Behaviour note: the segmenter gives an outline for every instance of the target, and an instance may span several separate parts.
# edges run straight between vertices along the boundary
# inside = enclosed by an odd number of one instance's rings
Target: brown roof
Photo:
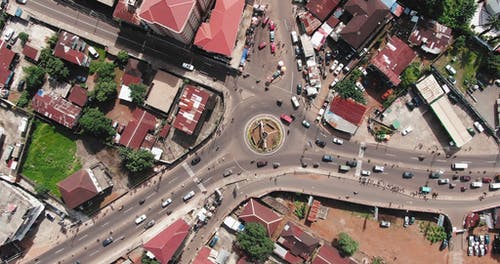
[[[300,21],[304,26],[306,33],[306,34],[311,35],[317,28],[321,26],[321,21],[315,17],[310,13],[306,11],[302,12],[301,11],[298,15]]]
[[[73,104],[65,99],[54,93],[50,93],[43,91],[41,88],[35,95],[32,100],[32,107],[35,111],[44,116],[68,128],[73,128],[76,124],[82,110],[82,108],[78,106]]]
[[[136,14],[135,9],[134,7],[129,7],[128,3],[127,5],[128,0],[119,0],[116,5],[113,14],[113,18],[119,19],[120,21],[124,21],[129,23],[138,25],[140,21]]]
[[[318,240],[305,232],[298,226],[290,222],[288,222],[281,233],[278,242],[291,252],[293,255],[298,256],[306,260],[307,260],[319,244],[319,240]]]
[[[450,43],[452,39],[452,29],[442,25],[435,21],[430,19],[427,19],[418,24],[418,25],[409,37],[408,41],[413,45],[419,46],[425,51],[432,54],[438,54],[444,51]]]
[[[141,146],[147,134],[151,130],[153,130],[156,124],[156,118],[150,113],[142,109],[138,108],[133,111],[133,115],[134,119],[128,123],[120,138],[119,142],[120,144],[133,149],[139,149]]]
[[[77,84],[72,87],[70,94],[68,98],[69,101],[81,107],[82,107],[86,104],[87,100],[87,90],[81,87],[81,86]]]
[[[350,13],[353,17],[346,25],[343,29],[340,34],[343,39],[356,50],[362,47],[365,42],[376,29],[383,24],[383,21],[391,17],[390,12],[386,6],[379,0],[372,0],[368,1],[364,0],[349,0],[344,7],[346,12]]]
[[[15,52],[11,50],[6,48],[7,44],[7,43],[2,40],[0,44],[0,87],[3,87],[12,71],[10,70],[10,66],[12,62],[15,55]]]
[[[330,106],[330,112],[331,112],[341,117],[351,123],[355,125],[359,126],[366,111],[366,106],[363,105],[351,99],[344,99],[339,96],[335,97]]]
[[[178,219],[173,223],[146,243],[144,245],[144,249],[152,253],[155,257],[161,263],[168,263],[175,254],[181,247],[181,243],[182,244],[189,233],[191,227],[182,219]]]
[[[27,43],[26,43],[23,49],[23,54],[27,57],[36,62],[37,61],[38,61],[40,54],[39,50],[31,46]]]
[[[313,264],[349,264],[350,262],[348,258],[344,258],[340,255],[339,251],[331,246],[325,244],[320,248],[318,253],[314,259],[312,263]]]
[[[210,94],[203,90],[193,86],[189,85],[185,87],[185,88],[179,100],[179,110],[173,123],[173,127],[189,135],[192,135],[196,129],[202,115],[205,110]]]
[[[269,236],[273,234],[280,222],[282,218],[271,209],[266,207],[254,199],[250,199],[244,208],[242,212],[239,217],[242,221],[247,222],[251,222],[263,224],[266,229]]]
[[[311,0],[307,3],[306,7],[312,14],[322,21],[324,21],[337,5],[339,4],[340,0]]]
[[[87,170],[85,169],[81,169],[57,184],[62,196],[62,198],[68,207],[75,208],[94,197],[99,193]]]
[[[79,37],[73,34],[63,31],[59,35],[59,37],[53,52],[53,55],[57,57],[80,66],[88,67],[89,59],[87,55],[81,51],[77,50],[75,46],[81,45],[81,41]]]

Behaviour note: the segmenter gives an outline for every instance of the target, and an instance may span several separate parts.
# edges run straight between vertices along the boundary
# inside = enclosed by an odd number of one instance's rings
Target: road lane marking
[[[206,189],[203,184],[201,184],[201,183],[196,186],[199,188],[202,193],[206,192]]]
[[[417,157],[411,157],[411,159],[416,160],[420,159]]]
[[[78,239],[78,241],[80,241],[84,239],[84,238],[88,236],[88,234],[85,234],[85,235]]]
[[[55,250],[55,254],[57,254],[64,250],[66,248],[62,248],[56,251]]]
[[[132,207],[131,207],[127,209],[123,212],[126,213],[134,208]]]
[[[442,159],[438,159],[435,161],[445,163],[448,161]]]
[[[365,151],[364,152],[365,146],[365,142],[361,142],[360,144],[358,156],[359,158],[363,158]]]
[[[182,166],[186,171],[190,177],[196,176],[195,175],[195,174],[189,166],[189,165],[186,164],[188,163],[183,163]]]
[[[496,163],[496,161],[492,160],[494,161],[483,161],[486,163]]]
[[[94,253],[89,254],[90,257],[98,253],[100,251],[98,250],[96,251],[92,252]]]
[[[397,155],[391,153],[387,153],[384,155],[394,157]]]
[[[148,195],[147,194],[146,199],[148,199],[156,194],[154,193],[152,193]]]
[[[355,176],[360,176],[361,168],[362,170],[362,160],[359,160],[357,164],[355,172]]]
[[[111,222],[109,221],[103,224],[102,225],[103,227],[109,224]]]

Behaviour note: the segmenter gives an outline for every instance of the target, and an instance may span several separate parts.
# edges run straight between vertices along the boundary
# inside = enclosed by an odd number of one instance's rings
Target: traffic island
[[[271,154],[277,151],[282,145],[284,141],[284,130],[279,120],[273,116],[267,115],[260,115],[253,118],[247,125],[245,129],[245,140],[250,149],[256,153],[261,154]]]

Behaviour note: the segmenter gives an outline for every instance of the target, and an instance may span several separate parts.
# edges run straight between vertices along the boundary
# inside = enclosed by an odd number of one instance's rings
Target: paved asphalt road
[[[227,100],[232,106],[227,113],[221,135],[213,140],[198,153],[202,160],[197,166],[189,166],[190,159],[169,171],[153,178],[149,186],[131,192],[116,203],[125,205],[122,210],[114,209],[81,227],[67,242],[56,246],[39,257],[34,263],[71,263],[76,260],[86,263],[101,263],[135,245],[139,245],[144,235],[143,225],[134,225],[134,219],[141,214],[147,214],[149,219],[164,220],[166,210],[160,207],[161,199],[172,197],[174,202],[167,210],[179,211],[200,206],[196,201],[182,203],[181,198],[192,189],[197,192],[196,200],[203,198],[201,191],[205,189],[211,190],[225,186],[238,177],[249,179],[239,183],[239,194],[232,198],[227,192],[232,190],[226,186],[226,198],[219,212],[224,213],[247,196],[261,195],[265,192],[279,189],[305,192],[340,198],[358,191],[358,196],[349,198],[364,203],[385,205],[392,200],[391,206],[401,205],[421,210],[441,210],[450,216],[454,224],[460,224],[463,214],[478,207],[498,205],[498,201],[489,197],[480,202],[477,198],[485,190],[470,190],[463,194],[456,189],[452,190],[428,180],[428,170],[438,168],[447,169],[447,177],[452,177],[449,168],[451,163],[461,161],[470,163],[470,174],[475,178],[491,174],[498,169],[499,159],[497,155],[461,155],[448,159],[428,153],[368,144],[363,151],[358,143],[347,142],[343,145],[334,145],[325,130],[315,125],[308,129],[301,126],[300,122],[307,114],[303,107],[298,110],[292,110],[289,100],[298,76],[289,72],[268,91],[264,91],[262,83],[256,84],[256,77],[252,76],[246,79],[229,77],[226,83],[228,94]],[[284,130],[290,130],[290,134],[286,136],[284,145],[275,154],[263,156],[254,153],[247,148],[244,142],[244,127],[251,118],[258,114],[267,114],[277,117],[282,113],[293,113],[298,119]],[[74,27],[102,38],[117,38],[116,28],[103,24],[94,24],[95,18],[67,10],[49,0],[33,0],[28,2],[28,7],[43,13],[65,25],[70,24],[77,19],[81,22],[74,22]],[[358,159],[360,168],[369,169],[375,164],[384,164],[387,170],[381,174],[372,174],[371,179],[380,186],[388,185],[401,187],[407,193],[415,191],[428,181],[439,193],[439,199],[425,201],[418,197],[413,197],[371,185],[360,185],[355,174],[355,169],[346,174],[337,174],[338,165],[350,159]],[[331,174],[342,178],[320,176],[313,178],[297,175],[288,175],[275,180],[269,179],[269,175],[284,171],[300,173],[306,170],[299,166],[302,159],[309,163],[307,170],[327,175]],[[259,159],[281,162],[279,172],[269,167],[258,169],[252,161]],[[290,49],[287,31],[279,29],[277,35],[286,43],[285,48]],[[415,179],[405,180],[400,176],[404,170],[410,170],[416,173]],[[324,153],[335,156],[335,161],[329,164],[319,161]],[[101,243],[110,233],[116,241],[104,249]],[[324,138],[328,143],[324,149],[314,145],[315,138]],[[221,172],[231,167],[236,175],[224,179]],[[173,54],[181,60],[173,58],[174,65],[189,58],[184,54]],[[294,60],[287,55],[284,60],[289,69],[294,69]],[[193,55],[193,64],[204,63],[201,57]],[[280,98],[285,103],[279,108],[274,102]],[[224,69],[215,69],[216,74],[226,74]],[[318,170],[311,167],[315,161],[320,163]],[[137,204],[140,199],[147,199],[144,205]],[[418,156],[423,156],[425,160],[419,161]],[[149,53],[155,58],[156,53]],[[265,76],[264,72],[257,76]]]

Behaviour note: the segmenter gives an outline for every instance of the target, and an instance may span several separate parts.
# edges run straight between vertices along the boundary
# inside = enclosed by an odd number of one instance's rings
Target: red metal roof
[[[318,253],[314,259],[312,263],[313,264],[349,264],[350,262],[348,258],[343,258],[339,253],[339,251],[331,246],[325,244],[320,248]]]
[[[179,110],[173,123],[173,125],[176,129],[180,130],[189,135],[193,134],[199,122],[199,120],[205,109],[208,100],[210,96],[210,94],[203,90],[193,86],[189,85],[185,87],[185,88],[179,100]]]
[[[326,21],[326,22],[330,27],[335,28],[340,22],[340,20],[332,14]]]
[[[379,0],[372,0],[368,1],[364,0],[349,0],[344,6],[345,11],[349,13],[353,16],[340,33],[342,38],[355,49],[360,48],[363,44],[375,30],[386,19],[390,18],[390,10]]]
[[[208,23],[202,23],[198,30],[194,40],[194,45],[195,45],[207,51],[224,55],[230,57],[235,44],[237,34],[245,1],[243,0],[217,0],[214,8],[211,13],[210,20]]]
[[[194,259],[191,263],[196,264],[213,264],[215,263],[207,258],[209,257],[211,250],[211,248],[205,246],[201,248],[201,249],[198,253]]]
[[[59,35],[58,41],[55,46],[53,54],[55,56],[80,66],[86,66],[88,59],[87,55],[82,52],[72,48],[75,42],[79,42],[79,37],[73,34],[63,31]]]
[[[431,19],[425,20],[417,26],[410,36],[408,40],[411,44],[419,46],[425,51],[434,54],[438,54],[444,51],[450,43],[452,39],[452,32],[451,28],[446,27]]]
[[[196,3],[196,0],[144,0],[137,15],[142,19],[147,21],[150,23],[154,23],[171,30],[175,32],[181,32],[187,23],[190,17],[191,11],[192,13]]]
[[[136,108],[133,113],[134,119],[128,123],[121,136],[119,142],[122,145],[134,149],[139,149],[143,142],[146,136],[149,131],[154,129],[156,124],[156,119],[153,115],[146,111],[140,108]]]
[[[161,138],[165,138],[167,137],[171,126],[168,124],[166,124],[162,129],[159,134],[160,139]]]
[[[411,62],[416,56],[416,52],[400,39],[396,37],[391,37],[389,41],[385,47],[376,55],[371,59],[371,63],[380,71],[396,86],[402,81],[399,76],[408,66]]]
[[[333,10],[339,4],[340,0],[311,0],[307,3],[306,7],[312,14],[322,21],[324,21]]]
[[[26,43],[23,49],[23,54],[27,57],[36,62],[37,61],[38,61],[40,54],[39,50],[31,46],[27,43]]]
[[[306,34],[311,35],[317,28],[321,26],[321,21],[308,12],[302,12],[298,14],[299,18],[299,19],[303,24],[305,28],[306,32]]]
[[[128,0],[119,0],[117,3],[113,13],[113,17],[126,22],[133,24],[139,24],[140,21],[135,12],[135,8],[133,7],[129,7],[128,3],[127,5]]]
[[[128,86],[131,84],[138,84],[142,82],[141,78],[140,77],[131,75],[132,74],[125,73],[122,77],[122,84]]]
[[[316,239],[302,230],[300,227],[290,222],[288,222],[281,233],[278,242],[291,252],[293,255],[298,256],[306,260],[307,260],[319,244],[319,240]]]
[[[175,254],[179,249],[182,244],[189,233],[190,227],[183,219],[179,219],[161,232],[146,243],[144,245],[144,249],[154,254],[155,258],[161,263],[168,263]]]
[[[80,106],[75,105],[56,94],[52,93],[47,93],[40,89],[33,98],[32,103],[32,107],[35,111],[44,116],[68,128],[73,128],[76,124],[82,109]]]
[[[74,85],[71,90],[70,94],[68,98],[69,101],[81,107],[82,107],[86,104],[87,100],[87,90],[83,88],[79,85]]]
[[[321,206],[321,202],[318,200],[314,200],[312,206],[311,206],[308,214],[307,219],[309,222],[313,222],[317,221],[317,215],[319,210]]]
[[[266,207],[260,203],[253,199],[250,199],[244,208],[242,212],[239,217],[242,221],[247,222],[253,222],[262,224],[266,229],[269,236],[273,234],[280,222],[282,218],[276,213],[272,210]]]
[[[358,103],[351,99],[344,99],[339,96],[335,97],[330,106],[330,112],[331,112],[341,117],[349,122],[358,126],[361,122],[366,111],[366,106],[362,105],[363,104]]]
[[[80,170],[69,176],[65,179],[57,183],[57,185],[61,193],[63,199],[66,205],[71,208],[75,208],[94,197],[98,194],[98,191],[86,169],[80,169]]]
[[[6,48],[6,44],[3,40],[0,44],[0,87],[4,85],[6,82],[11,72],[9,69],[15,55],[15,54],[16,53],[11,50]]]

